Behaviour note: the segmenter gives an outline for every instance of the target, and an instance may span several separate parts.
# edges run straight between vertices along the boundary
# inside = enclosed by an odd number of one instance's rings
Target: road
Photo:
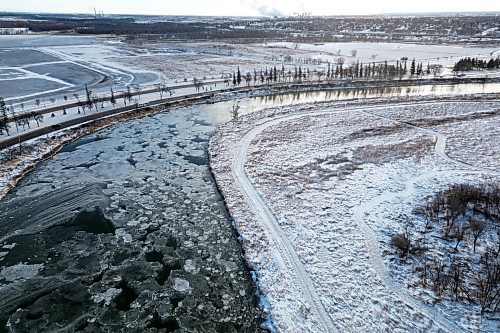
[[[45,114],[43,121],[38,127],[32,120],[30,128],[16,127],[12,121],[10,124],[10,135],[0,135],[0,150],[18,143],[65,128],[89,121],[131,110],[144,107],[153,107],[159,105],[166,105],[183,100],[202,98],[207,98],[213,94],[224,90],[225,88],[220,86],[216,87],[214,83],[206,86],[208,91],[198,90],[191,84],[187,84],[178,86],[173,95],[166,93],[168,97],[160,98],[157,88],[142,92],[140,96],[136,94],[132,101],[126,104],[117,98],[117,102],[114,106],[108,101],[104,103],[98,103],[97,110],[95,108],[82,110],[78,103],[71,103],[52,107],[37,113]],[[245,90],[245,86],[238,89]]]

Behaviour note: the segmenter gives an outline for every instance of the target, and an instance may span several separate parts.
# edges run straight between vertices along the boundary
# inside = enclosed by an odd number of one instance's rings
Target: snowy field
[[[159,72],[168,79],[178,79],[198,77],[219,77],[223,75],[232,74],[239,65],[242,73],[253,72],[254,68],[258,70],[276,66],[280,69],[283,64],[287,70],[296,66],[306,68],[326,70],[328,61],[334,65],[339,57],[344,58],[346,65],[359,61],[365,64],[375,62],[380,63],[386,61],[394,63],[403,57],[407,57],[410,61],[414,58],[419,62],[448,66],[452,65],[461,58],[468,56],[473,57],[488,58],[498,55],[500,49],[489,47],[474,47],[408,44],[398,43],[328,43],[314,44],[275,42],[260,44],[232,44],[221,42],[200,42],[198,43],[181,43],[142,45],[128,48],[138,56],[116,58],[117,62],[122,62],[130,66]]]
[[[483,48],[477,47],[454,46],[448,45],[427,45],[403,43],[331,43],[309,44],[299,44],[279,42],[277,43],[270,43],[268,46],[280,49],[291,50],[296,49],[301,51],[303,56],[308,54],[312,57],[321,57],[329,61],[334,62],[336,58],[340,56],[345,57],[347,63],[358,60],[365,63],[382,61],[395,62],[403,57],[414,58],[419,62],[427,63],[428,61],[432,63],[438,62],[447,63],[453,62],[462,57],[489,57],[498,55],[500,48],[487,47]],[[357,52],[353,56],[353,50]]]
[[[211,139],[209,150],[211,166],[241,236],[247,259],[256,272],[272,318],[269,324],[281,332],[493,332],[498,329],[499,319],[493,315],[481,316],[478,306],[472,303],[454,302],[451,296],[438,298],[430,291],[416,284],[415,266],[398,264],[398,257],[390,243],[391,237],[401,231],[405,216],[411,216],[414,209],[426,203],[429,197],[453,184],[499,183],[500,175],[498,129],[500,125],[499,102],[458,101],[360,107],[328,102],[269,109],[239,118],[223,126]],[[437,242],[433,255],[439,255],[441,243]],[[471,246],[468,238],[463,246]]]

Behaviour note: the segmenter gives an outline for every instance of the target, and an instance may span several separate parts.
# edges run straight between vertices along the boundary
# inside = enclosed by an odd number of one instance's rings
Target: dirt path
[[[450,170],[443,172],[437,172],[427,173],[410,179],[406,182],[403,190],[397,192],[389,191],[383,192],[368,201],[363,203],[355,208],[353,216],[358,227],[362,231],[373,267],[388,289],[402,301],[411,309],[419,311],[434,322],[441,330],[449,332],[462,332],[465,331],[455,323],[446,318],[435,308],[411,296],[406,289],[402,287],[390,277],[389,273],[386,269],[384,264],[376,234],[366,223],[365,221],[374,210],[384,201],[391,201],[398,197],[404,197],[415,192],[415,184],[425,179],[439,175],[441,173],[449,174]],[[471,173],[471,170],[457,170],[452,172]],[[477,172],[472,171],[472,173],[481,173]]]

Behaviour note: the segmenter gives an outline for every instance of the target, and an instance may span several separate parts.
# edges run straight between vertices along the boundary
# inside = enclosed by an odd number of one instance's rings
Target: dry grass
[[[422,156],[433,153],[432,152],[434,144],[434,140],[428,137],[421,137],[414,140],[409,140],[402,142],[383,145],[368,145],[360,147],[354,150],[354,160],[361,164],[366,163],[383,164],[395,160],[404,158],[415,157],[418,161]]]

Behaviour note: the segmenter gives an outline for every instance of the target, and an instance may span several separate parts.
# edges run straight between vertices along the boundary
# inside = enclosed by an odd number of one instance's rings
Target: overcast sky
[[[165,15],[207,15],[226,16],[287,15],[308,12],[314,15],[346,15],[392,13],[451,12],[468,11],[500,11],[500,0],[476,0],[472,1],[450,0],[403,0],[399,1],[379,0],[274,0],[16,0],[1,0],[0,11],[44,12],[65,13],[93,13],[94,8],[107,14],[142,14]]]

